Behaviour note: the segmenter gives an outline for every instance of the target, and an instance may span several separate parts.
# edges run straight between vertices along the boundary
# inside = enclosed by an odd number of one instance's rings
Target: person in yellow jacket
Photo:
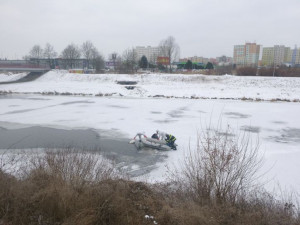
[[[176,144],[175,146],[176,137],[170,134],[166,134],[166,136],[165,141],[166,141],[168,146],[172,148],[170,149],[176,150]]]

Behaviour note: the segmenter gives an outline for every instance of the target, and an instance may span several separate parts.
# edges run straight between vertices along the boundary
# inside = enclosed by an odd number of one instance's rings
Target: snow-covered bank
[[[18,80],[26,76],[28,74],[26,73],[19,73],[13,74],[15,73],[11,73],[3,74],[5,73],[0,73],[0,82],[10,82]]]
[[[274,100],[300,101],[300,78],[266,77],[242,77],[229,75],[219,76],[168,74],[143,74],[139,75],[117,74],[71,74],[65,71],[51,71],[34,81],[27,83],[0,85],[0,91],[5,92],[10,91],[16,93],[61,93],[93,95],[113,95],[129,97],[148,97],[159,96],[183,98],[207,98],[230,99]],[[121,85],[116,83],[119,81],[136,81],[137,85]]]

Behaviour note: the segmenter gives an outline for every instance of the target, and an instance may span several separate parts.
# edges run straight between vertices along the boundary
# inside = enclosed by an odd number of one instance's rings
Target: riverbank
[[[215,99],[230,99],[259,101],[284,101],[299,102],[300,98],[300,79],[288,77],[287,78],[279,77],[243,77],[228,75],[219,76],[207,75],[160,74],[138,74],[133,75],[125,74],[72,74],[65,71],[55,70],[47,73],[33,82],[18,84],[12,84],[0,85],[0,93],[5,94],[13,93],[26,94],[65,95],[98,96],[115,96],[141,98],[154,98],[158,97],[171,98]]]

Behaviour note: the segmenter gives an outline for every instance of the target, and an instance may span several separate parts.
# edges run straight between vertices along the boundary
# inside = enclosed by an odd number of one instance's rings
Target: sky
[[[0,0],[0,58],[16,59],[28,54],[31,48],[37,44],[44,47],[47,42],[53,45],[58,54],[69,44],[73,43],[79,46],[86,41],[91,41],[106,58],[113,52],[121,54],[124,50],[137,46],[158,46],[161,40],[165,39],[169,36],[173,36],[180,48],[180,57],[194,56],[217,57],[222,55],[233,56],[233,46],[247,42],[255,42],[265,47],[281,44],[289,47],[300,46],[300,0],[83,0]]]

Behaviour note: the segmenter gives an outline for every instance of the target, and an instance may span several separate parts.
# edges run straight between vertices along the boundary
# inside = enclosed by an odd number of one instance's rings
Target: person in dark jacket
[[[159,140],[158,134],[156,133],[154,133],[151,137],[151,138]]]

